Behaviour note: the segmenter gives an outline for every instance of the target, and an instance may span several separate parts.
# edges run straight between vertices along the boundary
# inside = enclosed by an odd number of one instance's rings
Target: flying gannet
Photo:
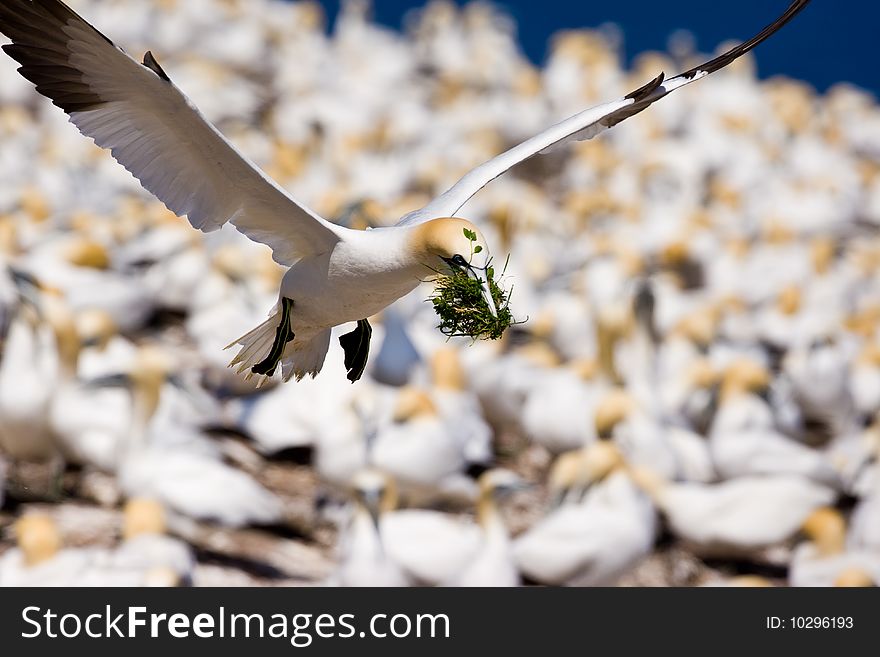
[[[275,261],[289,268],[282,281],[277,305],[268,320],[232,343],[241,347],[231,364],[249,375],[273,376],[280,363],[284,380],[316,375],[322,368],[334,326],[357,321],[357,329],[341,337],[348,377],[353,383],[362,375],[367,361],[371,331],[367,319],[412,290],[434,272],[460,270],[480,281],[491,313],[496,313],[487,275],[491,255],[482,233],[470,221],[456,216],[466,201],[492,180],[524,160],[570,140],[587,140],[643,110],[666,95],[729,64],[775,33],[806,6],[810,0],[794,0],[783,14],[754,37],[710,61],[666,80],[664,73],[624,97],[578,113],[470,171],[453,186],[421,209],[406,215],[393,226],[362,231],[331,223],[297,201],[241,154],[202,115],[170,79],[149,50],[139,64],[60,0],[4,0],[0,8],[0,31],[13,41],[2,48],[22,65],[18,71],[65,112],[80,131],[111,152],[114,158],[172,211],[203,231],[215,231],[228,221],[249,238],[271,247]]]

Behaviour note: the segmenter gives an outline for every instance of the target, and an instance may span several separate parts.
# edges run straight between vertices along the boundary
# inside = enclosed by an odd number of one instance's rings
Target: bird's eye
[[[461,254],[457,254],[450,260],[456,265],[463,267],[467,266],[467,262]]]

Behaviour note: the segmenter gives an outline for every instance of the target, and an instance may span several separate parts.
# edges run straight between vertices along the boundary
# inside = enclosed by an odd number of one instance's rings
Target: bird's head
[[[87,309],[77,314],[75,322],[81,344],[85,347],[94,347],[100,350],[104,350],[113,338],[118,335],[118,327],[114,319],[108,312],[98,309]]]
[[[61,546],[61,537],[56,523],[51,517],[43,514],[28,514],[19,519],[15,524],[15,534],[18,545],[24,556],[26,566],[34,566],[49,560],[57,554]]]
[[[164,508],[158,501],[148,498],[133,498],[127,502],[124,508],[124,516],[123,535],[125,539],[131,539],[143,535],[163,535],[167,528]]]
[[[382,514],[392,511],[397,507],[398,495],[395,480],[383,472],[371,468],[360,471],[356,474],[352,483],[356,501],[368,513],[374,524],[378,525],[379,519]]]
[[[430,363],[432,380],[435,387],[442,390],[457,391],[462,391],[467,388],[466,375],[456,348],[448,346],[439,349],[432,355]]]
[[[801,528],[806,537],[812,540],[820,554],[824,556],[831,556],[839,554],[844,551],[847,532],[847,526],[845,518],[835,507],[820,507],[811,513],[804,522]]]
[[[472,223],[464,219],[448,217],[431,220],[417,227],[413,239],[413,246],[425,266],[432,270],[447,273],[464,272],[481,283],[484,298],[493,316],[497,316],[497,309],[491,293],[488,277],[488,269],[491,255],[485,239],[480,230]]]
[[[612,437],[615,427],[626,420],[636,410],[637,404],[634,398],[621,388],[615,388],[610,391],[599,401],[594,414],[594,423],[597,436],[603,440],[608,440]]]

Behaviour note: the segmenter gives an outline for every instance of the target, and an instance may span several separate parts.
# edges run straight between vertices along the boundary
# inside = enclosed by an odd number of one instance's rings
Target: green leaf
[[[473,251],[475,254],[480,253],[483,249],[483,247],[479,245],[475,246]]]
[[[477,237],[475,232],[464,227],[463,232],[464,236],[470,241],[474,241],[478,238]]]

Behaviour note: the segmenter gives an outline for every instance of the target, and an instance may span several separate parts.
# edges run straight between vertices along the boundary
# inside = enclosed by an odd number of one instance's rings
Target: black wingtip
[[[679,77],[693,78],[698,73],[711,73],[723,68],[751,50],[764,41],[788,23],[809,4],[810,0],[794,0],[789,6],[786,11],[754,37],[711,60],[682,73]]]
[[[169,76],[167,75],[153,55],[151,51],[147,51],[144,56],[143,63],[144,66],[151,70],[162,79],[167,82],[171,82]]]
[[[655,90],[662,84],[665,79],[665,73],[661,72],[658,76],[643,86],[630,93],[625,96],[626,99],[632,99],[638,102]]]

